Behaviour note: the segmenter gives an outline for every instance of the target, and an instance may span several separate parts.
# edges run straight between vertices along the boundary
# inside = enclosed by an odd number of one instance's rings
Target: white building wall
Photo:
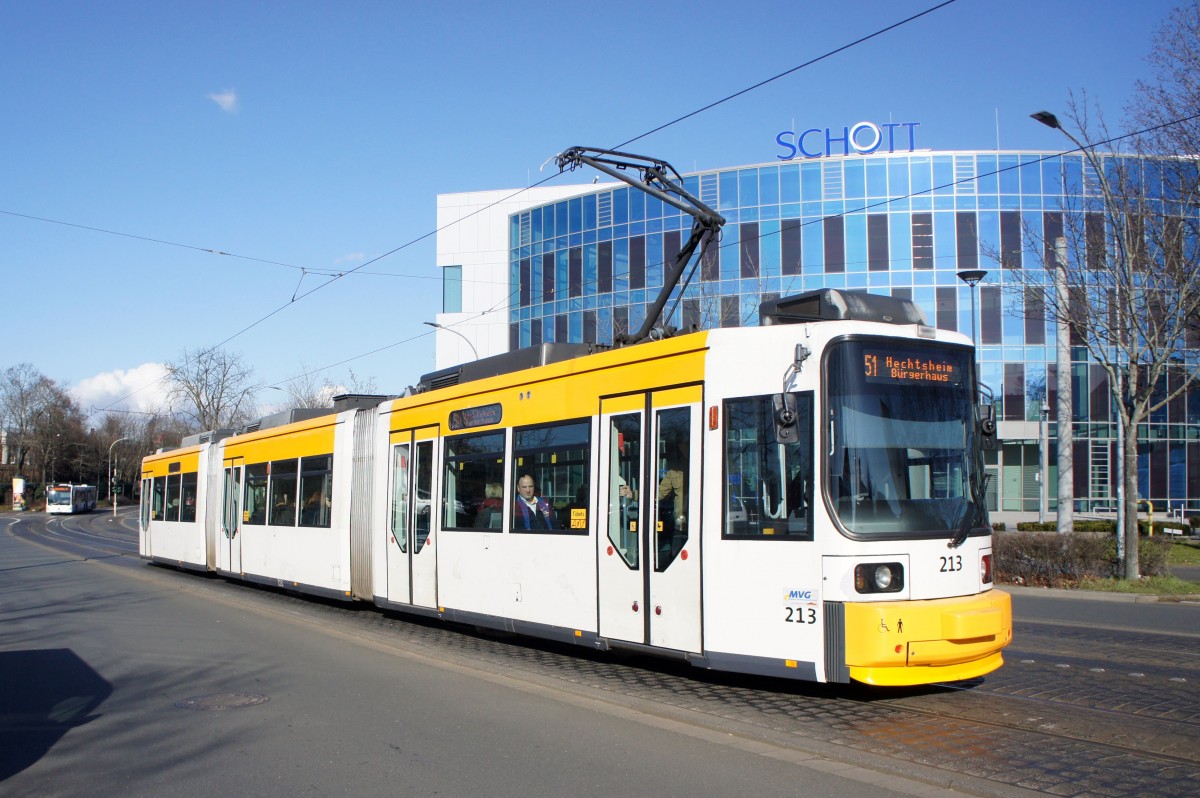
[[[437,196],[437,267],[462,266],[462,313],[437,313],[436,322],[455,331],[437,330],[435,337],[435,366],[439,369],[474,359],[508,352],[508,317],[510,306],[519,298],[510,294],[509,255],[509,215],[525,209],[597,189],[595,185],[575,185],[443,194]]]

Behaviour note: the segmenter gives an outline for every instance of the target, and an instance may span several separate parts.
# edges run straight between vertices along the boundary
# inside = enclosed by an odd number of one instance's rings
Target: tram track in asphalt
[[[976,702],[968,708],[940,705],[935,708],[902,701],[904,709],[941,718],[950,717],[982,725],[1070,739],[1106,747],[1114,752],[1135,757],[1152,756],[1162,762],[1195,768],[1200,762],[1196,745],[1200,738],[1200,719],[1194,715],[1186,719],[1159,717],[1148,718],[1144,713],[1094,706],[1082,707],[1051,698],[990,692],[971,686],[945,684],[939,686],[949,691],[975,691],[977,697],[997,697],[1004,703]],[[1124,743],[1138,725],[1144,726],[1136,744]],[[1010,720],[989,719],[988,714],[1007,716]],[[1149,739],[1163,741],[1158,746],[1147,744]],[[1018,707],[1029,712],[1014,712]]]
[[[432,656],[508,674],[556,682],[566,691],[583,689],[646,712],[687,718],[697,725],[720,729],[734,723],[738,734],[885,771],[916,765],[987,780],[1002,795],[1006,787],[1039,789],[1061,795],[1107,794],[1180,795],[1179,784],[1200,784],[1199,735],[1195,726],[1139,716],[1123,728],[1133,739],[1121,740],[1122,728],[1112,713],[1073,709],[1069,704],[986,691],[988,678],[967,684],[895,691],[789,682],[700,670],[681,663],[632,655],[616,655],[467,628],[331,602],[318,602],[284,591],[225,583],[234,592],[257,595],[296,614],[320,617],[331,626],[379,631],[404,646],[412,646]],[[1113,734],[1081,733],[1091,727],[1116,730]],[[1179,748],[1163,749],[1162,739],[1175,740]]]
[[[47,524],[46,531],[47,536],[63,538],[72,543],[114,548],[123,553],[137,553],[137,539],[130,541],[127,534],[123,534],[119,537],[106,530],[99,533],[84,528],[87,523],[84,516],[64,516],[54,518]]]
[[[148,566],[145,576],[327,626],[383,635],[393,645],[500,673],[554,683],[566,691],[584,690],[645,712],[683,717],[698,725],[720,729],[735,724],[739,734],[882,770],[919,766],[946,774],[967,774],[996,789],[971,789],[978,794],[1004,794],[1007,788],[1027,788],[1062,795],[1138,794],[1148,796],[1186,795],[1179,785],[1200,784],[1200,718],[1196,653],[1192,635],[1148,634],[1130,630],[1065,628],[1050,622],[1025,631],[1030,644],[1006,651],[1007,664],[998,672],[971,682],[897,691],[798,683],[706,671],[666,660],[606,653],[468,628],[265,588]],[[130,566],[142,563],[107,536],[69,530],[42,544],[76,547]],[[1158,661],[1142,660],[1139,678],[1113,669],[1114,662],[1134,664],[1139,651]],[[1079,654],[1089,645],[1106,653],[1104,658]]]
[[[129,530],[121,520],[116,525],[121,532],[98,533],[84,528],[94,526],[97,518],[95,514],[55,517],[39,521],[31,513],[8,516],[7,530],[13,535],[59,551],[67,551],[83,559],[112,559],[125,560],[131,565],[143,565],[137,551],[137,532]]]

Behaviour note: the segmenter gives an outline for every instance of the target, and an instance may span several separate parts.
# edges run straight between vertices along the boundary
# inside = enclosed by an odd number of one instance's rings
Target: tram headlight
[[[992,556],[990,553],[982,554],[981,561],[981,582],[984,584],[989,584],[993,582],[992,571]]]
[[[855,588],[858,593],[891,593],[903,591],[904,584],[903,566],[895,561],[890,563],[865,563],[857,565],[855,569]]]

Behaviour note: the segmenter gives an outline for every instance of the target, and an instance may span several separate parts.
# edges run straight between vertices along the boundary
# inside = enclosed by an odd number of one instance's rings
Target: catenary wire
[[[929,188],[899,196],[886,198],[837,213],[813,218],[801,223],[800,228],[822,222],[826,219],[838,218],[884,206],[910,198],[929,194],[964,183],[1041,163],[1075,153],[1081,153],[1088,149],[1111,146],[1126,139],[1138,137],[1168,127],[1188,122],[1200,118],[1199,114],[1168,121],[1151,127],[1113,137],[1025,162],[941,184]],[[425,332],[324,366],[279,382],[286,382],[320,372],[432,335],[434,332]],[[472,321],[499,311],[504,304],[509,303],[519,292],[519,286],[490,308],[470,318],[443,326],[452,327],[468,325]],[[203,350],[197,357],[215,350],[290,306],[289,302],[207,350]],[[162,381],[166,377],[149,384],[112,403],[114,405]],[[520,189],[504,199],[475,211],[472,215],[479,213],[513,197],[526,189]],[[761,233],[756,237],[760,240],[779,235],[780,232]],[[462,220],[456,220],[422,237],[427,237]],[[389,252],[363,264],[358,268],[362,268],[392,253]],[[296,298],[302,298],[325,286],[325,283]],[[733,244],[719,244],[718,250],[733,246]],[[699,264],[699,257],[689,273],[693,273]],[[420,240],[415,238],[411,243],[396,248],[393,252]],[[93,414],[106,411],[108,407],[95,410]],[[548,178],[534,185],[540,185],[553,178]],[[330,279],[337,279],[343,275]]]
[[[430,231],[367,261],[354,268],[335,273],[328,273],[329,279],[300,294],[299,290],[304,275],[324,272],[281,262],[230,253],[215,249],[182,244],[154,238],[1,210],[3,214],[73,227],[220,255],[302,270],[301,279],[289,301],[211,347],[202,350],[193,357],[200,357],[221,347],[263,323],[294,304],[344,277],[361,272],[366,267],[424,240],[451,226],[509,200],[558,176],[552,175],[454,221]],[[946,0],[918,13],[833,49],[819,56],[654,128],[617,145],[615,149],[642,139],[801,70],[953,4],[958,0]],[[159,379],[95,411],[103,412],[163,380]]]
[[[915,197],[927,195],[962,184],[1043,163],[1076,153],[1082,153],[1085,149],[1110,146],[1126,139],[1138,137],[1171,126],[1188,122],[1200,118],[1200,113],[1136,131],[1060,152],[948,182],[910,193],[886,198],[843,211],[812,218],[799,224],[801,228],[820,223],[826,220],[863,212]],[[430,332],[399,341],[309,372],[301,377],[353,361],[431,334]],[[519,292],[519,287],[509,293],[507,297],[476,316],[445,325],[445,327],[468,326],[473,320],[499,311],[504,304],[510,302]],[[781,230],[764,233],[760,232],[755,238],[761,240],[780,235]],[[647,265],[649,268],[665,266],[665,261]],[[699,263],[699,256],[688,273],[693,274]],[[718,250],[735,246],[734,244],[718,244]],[[593,286],[595,281],[584,281],[583,286]],[[789,275],[801,279],[804,275]],[[656,287],[647,285],[646,291]]]

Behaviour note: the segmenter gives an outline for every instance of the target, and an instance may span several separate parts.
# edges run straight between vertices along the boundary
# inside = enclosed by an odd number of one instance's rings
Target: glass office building
[[[913,299],[935,326],[978,337],[982,380],[995,394],[1001,446],[989,455],[989,500],[993,510],[1035,514],[1039,508],[1043,402],[1053,409],[1056,398],[1055,322],[1048,317],[1028,281],[1051,283],[1044,267],[1054,260],[1045,243],[1064,234],[1064,209],[1083,207],[1078,189],[1096,178],[1082,155],[1006,151],[917,152],[836,156],[702,172],[685,176],[685,188],[727,218],[720,241],[697,264],[679,300],[668,303],[669,322],[678,328],[756,325],[760,300],[826,287],[863,290]],[[507,350],[561,341],[610,343],[619,332],[638,329],[663,283],[664,263],[670,263],[691,231],[691,218],[634,188],[609,185],[578,186],[575,194],[507,213]],[[1116,427],[1105,373],[1077,346],[1071,350],[1074,418],[1074,494],[1079,512],[1103,511],[1115,505]],[[1154,414],[1139,436],[1139,487],[1159,512],[1168,507],[1200,509],[1200,395],[1199,391]],[[1056,485],[1056,423],[1051,411],[1047,423],[1048,486]],[[975,290],[956,276],[968,268],[988,271]],[[1049,488],[1049,510],[1055,510],[1056,490]]]

